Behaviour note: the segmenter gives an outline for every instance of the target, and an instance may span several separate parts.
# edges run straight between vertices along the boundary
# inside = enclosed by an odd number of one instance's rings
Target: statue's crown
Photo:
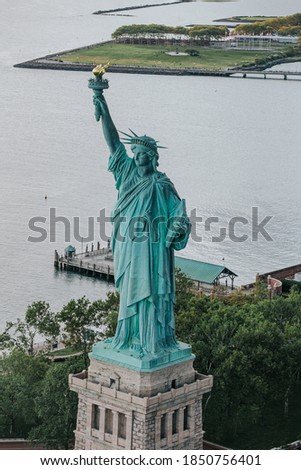
[[[120,132],[126,136],[125,138],[122,138],[122,141],[127,144],[134,145],[139,145],[145,147],[150,150],[157,152],[158,147],[159,148],[165,148],[167,147],[160,146],[158,145],[158,141],[155,141],[152,137],[146,136],[148,135],[139,136],[130,129],[129,128],[130,132],[134,135],[130,135],[123,132]]]

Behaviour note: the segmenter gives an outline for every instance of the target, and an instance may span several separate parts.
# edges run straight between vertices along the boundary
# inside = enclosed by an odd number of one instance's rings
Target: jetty
[[[111,9],[94,11],[96,12],[92,13],[96,15],[106,14],[117,13],[125,11],[141,9],[149,8],[154,7],[167,6],[182,3],[188,0],[177,0],[175,1],[168,2],[164,2],[153,4],[147,4],[130,6]]]
[[[55,251],[54,260],[54,265],[57,269],[61,270],[77,272],[81,274],[89,275],[95,277],[99,277],[110,281],[114,281],[114,265],[112,252],[109,241],[107,247],[101,248],[99,242],[95,250],[93,243],[90,250],[89,250],[87,245],[85,252],[76,254],[74,249],[70,244],[65,250],[65,255],[59,255],[56,249]]]

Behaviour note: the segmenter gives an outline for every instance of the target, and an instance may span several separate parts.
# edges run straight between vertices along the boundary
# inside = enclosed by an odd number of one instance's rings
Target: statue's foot
[[[137,352],[138,352],[142,349],[140,345],[141,344],[138,344],[132,343],[130,347],[130,350]]]
[[[141,358],[145,355],[145,354],[142,347],[141,348],[140,342],[138,338],[133,338],[130,346],[130,350],[136,352],[134,353],[138,353],[140,359]]]
[[[139,354],[139,358],[142,359],[143,358],[145,354],[143,350],[141,349]]]

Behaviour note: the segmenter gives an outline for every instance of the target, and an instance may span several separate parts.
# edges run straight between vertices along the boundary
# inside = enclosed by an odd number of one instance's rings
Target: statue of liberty
[[[186,214],[185,201],[181,200],[173,184],[167,176],[158,170],[159,148],[158,142],[146,135],[139,136],[132,131],[121,140],[111,117],[107,103],[102,93],[94,96],[95,114],[98,121],[101,117],[104,136],[110,152],[108,169],[114,176],[118,193],[117,202],[112,212],[112,247],[114,259],[114,273],[116,287],[120,294],[120,304],[117,329],[111,344],[112,348],[118,350],[128,349],[142,356],[146,354],[155,354],[177,347],[174,319],[175,285],[174,260],[174,250],[180,250],[186,246],[190,231],[190,222]],[[130,145],[133,156],[128,155],[124,143]]]

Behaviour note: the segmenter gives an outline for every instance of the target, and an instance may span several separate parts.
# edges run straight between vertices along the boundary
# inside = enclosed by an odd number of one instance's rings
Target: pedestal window
[[[179,412],[178,410],[174,410],[172,417],[172,433],[173,435],[178,433],[178,424]]]
[[[160,437],[161,439],[165,439],[167,437],[166,434],[166,429],[167,425],[166,414],[163,414],[161,418],[160,433]]]
[[[118,418],[118,437],[124,439],[126,439],[126,418],[125,414],[121,413],[119,413]]]
[[[187,405],[184,409],[183,421],[183,428],[184,430],[188,430],[190,427],[190,407],[188,406]]]
[[[100,411],[98,406],[94,404],[92,406],[92,428],[98,430],[99,430],[100,422]]]
[[[106,409],[105,412],[105,433],[109,434],[113,434],[113,414],[112,410],[108,409]]]

